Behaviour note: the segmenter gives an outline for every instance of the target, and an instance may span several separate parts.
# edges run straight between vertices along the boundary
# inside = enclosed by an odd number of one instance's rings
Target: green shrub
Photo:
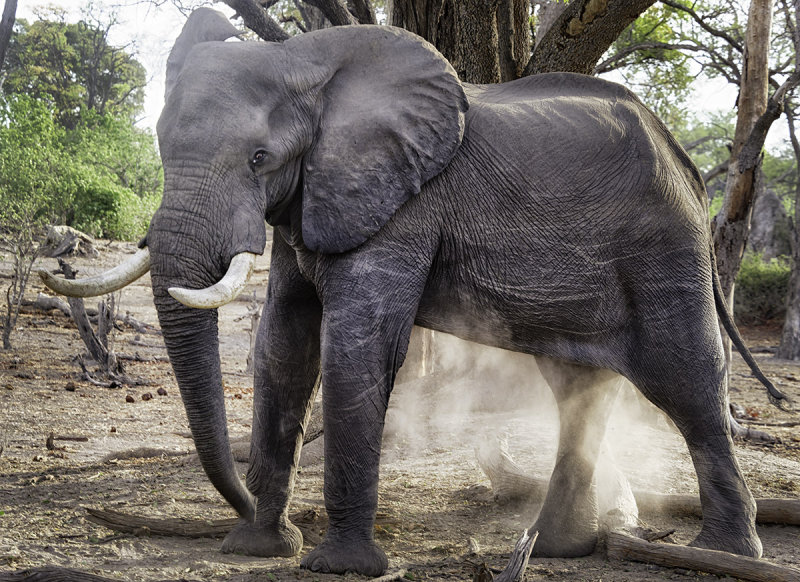
[[[74,214],[69,222],[74,227],[93,236],[121,240],[136,240],[145,235],[151,217],[160,202],[160,195],[147,195],[141,198],[128,189],[104,179],[93,179],[81,185],[76,191],[73,204]]]
[[[789,259],[783,257],[767,261],[763,260],[762,255],[755,253],[746,253],[742,261],[741,267],[736,283],[734,303],[734,315],[737,322],[747,325],[762,323],[774,319],[781,319],[785,317],[785,299],[787,294],[791,268]]]

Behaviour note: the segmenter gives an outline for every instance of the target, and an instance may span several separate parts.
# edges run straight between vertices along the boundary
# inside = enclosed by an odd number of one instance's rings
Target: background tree
[[[656,0],[572,0],[544,34],[544,38],[531,54],[530,22],[532,6],[530,0],[390,0],[386,5],[387,23],[405,28],[420,35],[439,49],[465,81],[489,83],[509,80],[532,73],[557,70],[581,72],[591,72],[596,62],[620,33]],[[375,23],[375,5],[366,0],[323,0],[283,2],[248,0],[222,0],[242,18],[244,24],[264,40],[281,41],[288,37],[288,31],[309,31],[325,26]],[[320,24],[319,13],[324,20]]]
[[[115,19],[99,20],[87,13],[79,23],[66,23],[60,13],[48,11],[53,20],[18,21],[12,36],[4,69],[3,99],[0,103],[0,247],[13,258],[14,265],[3,320],[3,344],[7,350],[33,264],[48,225],[56,223],[71,225],[93,235],[134,241],[145,233],[150,218],[160,202],[163,178],[152,132],[134,127],[135,115],[141,111],[145,69],[123,48],[113,46],[107,41]]]
[[[0,20],[0,70],[1,72],[5,57],[6,51],[10,40],[14,24],[17,5],[17,0],[5,0],[4,8]],[[0,77],[0,86],[2,83],[2,77]]]
[[[11,339],[29,276],[39,249],[38,243],[47,225],[52,223],[61,212],[64,192],[61,176],[68,171],[59,144],[63,130],[54,121],[51,113],[43,103],[29,97],[19,95],[0,102],[0,248],[11,255],[13,263],[11,282],[6,291],[6,307],[3,319],[3,349],[12,348]]]
[[[152,132],[135,127],[135,117],[142,109],[145,81],[145,70],[124,47],[112,46],[108,37],[116,22],[114,15],[97,15],[89,9],[84,10],[83,19],[76,23],[66,23],[63,13],[54,8],[39,11],[40,20],[30,23],[23,20],[18,22],[10,44],[5,70],[6,76],[2,89],[6,95],[28,95],[49,107],[57,123],[64,131],[60,136],[62,152],[70,161],[70,171],[64,174],[63,181],[71,181],[62,194],[63,203],[59,221],[93,235],[122,239],[134,239],[143,235],[152,214],[159,203],[162,181],[160,164]]]
[[[141,111],[146,80],[144,67],[123,47],[114,47],[108,41],[109,32],[116,23],[112,15],[104,22],[88,11],[78,23],[66,23],[64,12],[52,7],[38,11],[38,19],[32,23],[19,19],[8,50],[3,89],[5,93],[25,93],[50,104],[54,109],[60,124],[67,128],[75,127],[84,111],[91,110],[116,116],[132,116]]]

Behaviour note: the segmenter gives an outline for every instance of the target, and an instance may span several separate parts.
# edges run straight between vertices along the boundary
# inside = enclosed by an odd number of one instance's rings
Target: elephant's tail
[[[717,269],[716,259],[712,251],[711,257],[712,267],[712,279],[716,310],[721,323],[737,350],[750,368],[753,374],[766,388],[770,402],[777,407],[784,410],[788,410],[791,400],[774,386],[772,382],[766,377],[746,345],[734,321],[724,296]]]

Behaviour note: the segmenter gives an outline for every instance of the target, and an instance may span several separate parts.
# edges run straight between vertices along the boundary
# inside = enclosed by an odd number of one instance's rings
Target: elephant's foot
[[[289,557],[297,555],[301,550],[303,543],[303,536],[299,529],[286,519],[268,529],[241,520],[225,538],[222,545],[222,552],[262,557]]]
[[[707,549],[719,550],[754,558],[760,558],[762,555],[762,544],[758,535],[754,532],[737,536],[727,534],[722,536],[710,534],[704,528],[699,535],[688,545],[692,546]]]
[[[571,528],[567,532],[564,524],[554,527],[550,525],[545,525],[537,521],[530,531],[538,531],[539,535],[533,549],[532,555],[536,557],[561,558],[568,558],[585,556],[593,553],[598,541],[598,534],[597,529],[585,528]]]
[[[594,550],[598,541],[597,506],[593,495],[588,495],[577,500],[572,498],[569,505],[563,506],[564,500],[559,500],[557,504],[545,503],[535,523],[529,531],[538,531],[539,535],[533,549],[532,555],[539,557],[567,558],[584,556],[591,554]]]
[[[315,572],[341,574],[352,572],[373,577],[382,575],[388,567],[388,560],[384,552],[371,540],[350,541],[334,540],[327,537],[301,560],[301,566]]]

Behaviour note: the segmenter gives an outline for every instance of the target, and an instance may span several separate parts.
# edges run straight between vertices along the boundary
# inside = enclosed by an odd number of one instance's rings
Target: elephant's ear
[[[223,41],[231,37],[241,35],[240,31],[220,12],[207,7],[201,7],[194,10],[189,16],[168,57],[166,71],[166,86],[165,95],[169,96],[179,77],[185,61],[194,46],[202,42],[217,41]]]
[[[406,200],[419,192],[422,184],[440,172],[451,160],[462,139],[467,99],[455,72],[446,60],[429,44],[417,36],[397,28],[364,25],[332,28],[302,35],[284,43],[288,52],[301,60],[295,62],[317,72],[317,101],[319,117],[314,146],[304,159],[302,229],[304,242],[309,249],[325,253],[340,253],[355,248],[377,232]]]

